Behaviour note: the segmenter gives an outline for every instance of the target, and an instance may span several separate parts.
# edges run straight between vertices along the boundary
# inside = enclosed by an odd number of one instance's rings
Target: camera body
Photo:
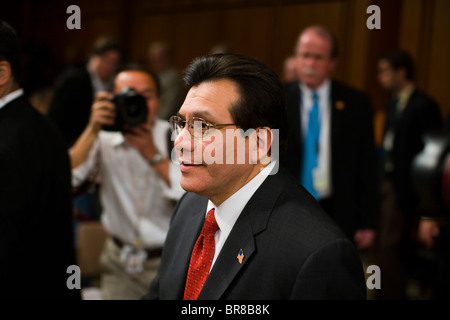
[[[124,88],[120,93],[115,95],[111,101],[114,104],[116,112],[116,116],[114,125],[108,126],[104,126],[102,130],[111,131],[124,131],[124,125],[135,126],[147,122],[148,113],[147,102],[145,98],[132,88]]]

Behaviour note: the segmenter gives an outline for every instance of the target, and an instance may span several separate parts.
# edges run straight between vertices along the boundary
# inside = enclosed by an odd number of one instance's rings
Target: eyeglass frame
[[[170,125],[171,132],[177,131],[176,130],[173,125],[177,125],[179,123],[184,123],[184,126],[178,125],[181,128],[180,133],[186,126],[187,123],[188,125],[188,132],[192,135],[190,136],[195,136],[195,122],[197,121],[202,123],[202,126],[204,123],[207,127],[205,131],[203,133],[203,125],[202,128],[202,134],[206,134],[210,128],[222,127],[226,126],[237,125],[236,123],[224,124],[212,124],[206,120],[202,118],[198,117],[193,117],[188,120],[189,121],[183,120],[180,116],[174,115],[170,117],[168,121]],[[173,121],[174,118],[177,118],[177,122]],[[192,132],[191,130],[192,127]]]

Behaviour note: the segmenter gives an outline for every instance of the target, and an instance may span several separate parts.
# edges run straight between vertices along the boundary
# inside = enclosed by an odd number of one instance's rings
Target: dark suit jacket
[[[285,169],[280,168],[278,174],[269,176],[251,198],[237,220],[204,285],[198,299],[269,299],[273,300],[288,299],[364,299],[366,294],[364,274],[359,256],[354,246],[307,192],[299,185]],[[145,298],[150,299],[182,299],[191,253],[204,221],[207,199],[192,193],[186,193],[177,205],[164,248],[159,272]],[[237,256],[241,247],[244,255],[243,262],[239,264]]]
[[[84,67],[70,72],[60,80],[56,86],[49,109],[48,115],[61,132],[69,147],[73,144],[82,132],[88,123],[94,95],[94,90],[88,70]]]
[[[68,278],[67,267],[76,264],[73,237],[70,166],[67,151],[60,136],[50,122],[30,105],[24,96],[11,101],[0,110],[0,296],[12,299],[25,298],[29,295],[34,299],[81,299],[80,290],[68,290],[66,284]]]
[[[377,211],[377,191],[376,160],[373,125],[373,118],[370,100],[365,94],[336,81],[331,82],[331,121],[330,125],[331,157],[332,210],[328,212],[348,236],[352,240],[356,230],[362,228],[375,228],[375,219]],[[289,128],[289,133],[286,151],[281,154],[281,162],[300,182],[300,171],[302,159],[302,138],[301,114],[300,109],[301,93],[298,81],[286,84],[286,93]]]
[[[440,131],[443,127],[443,120],[437,103],[425,94],[416,89],[411,95],[406,106],[397,121],[395,120],[396,104],[396,100],[392,99],[387,102],[385,107],[386,113],[386,118],[385,129],[394,126],[394,143],[391,157],[394,167],[393,180],[398,202],[402,210],[410,215],[418,203],[417,196],[413,189],[411,174],[411,170],[413,158],[424,148],[424,135],[433,131]]]

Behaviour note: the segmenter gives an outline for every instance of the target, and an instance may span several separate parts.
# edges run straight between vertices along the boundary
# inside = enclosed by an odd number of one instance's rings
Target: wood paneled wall
[[[53,64],[63,64],[67,48],[76,48],[79,54],[77,58],[83,62],[91,45],[96,37],[103,34],[117,35],[126,46],[127,59],[147,64],[147,47],[150,42],[160,40],[166,41],[173,47],[175,63],[181,71],[197,56],[205,54],[217,43],[227,43],[236,52],[254,57],[266,63],[281,75],[283,60],[292,53],[299,32],[309,24],[320,23],[332,29],[338,38],[340,55],[338,67],[334,74],[336,78],[367,92],[372,99],[376,120],[377,139],[380,139],[382,112],[382,107],[387,95],[376,82],[376,62],[379,55],[390,48],[401,47],[410,51],[416,61],[418,85],[438,101],[445,116],[450,108],[450,92],[449,88],[450,58],[450,1],[446,0],[231,0],[216,1],[212,0],[95,0],[47,0],[43,1],[19,0],[11,7],[0,10],[0,17],[7,20],[17,28],[22,38],[45,43],[53,54]],[[76,3],[81,9],[81,30],[67,30],[66,25],[66,7]],[[367,15],[366,10],[370,4],[377,4],[381,10],[381,30],[369,30],[366,26]]]

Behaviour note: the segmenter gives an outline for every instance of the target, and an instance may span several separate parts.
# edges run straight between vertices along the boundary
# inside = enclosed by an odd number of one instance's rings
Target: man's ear
[[[402,68],[399,68],[396,72],[398,79],[402,80],[403,81],[407,79],[407,72],[406,68],[400,67]]]
[[[330,58],[330,61],[328,66],[328,70],[330,73],[335,71],[337,67],[338,59],[336,58]]]
[[[251,139],[250,148],[250,163],[255,164],[259,162],[266,164],[270,162],[270,150],[272,145],[273,139],[273,133],[270,127],[259,127],[255,130],[253,139]]]
[[[9,62],[7,61],[0,61],[0,86],[3,86],[7,84],[11,79],[12,74],[11,73],[11,67]]]

